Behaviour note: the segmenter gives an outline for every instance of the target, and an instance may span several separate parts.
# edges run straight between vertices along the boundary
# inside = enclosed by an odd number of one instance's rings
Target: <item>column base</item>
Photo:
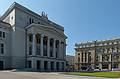
[[[112,70],[112,65],[110,63],[108,66],[108,70],[112,71],[110,70]]]

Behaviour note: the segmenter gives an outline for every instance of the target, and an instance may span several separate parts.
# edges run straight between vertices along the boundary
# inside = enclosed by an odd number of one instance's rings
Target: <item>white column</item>
[[[29,55],[29,36],[27,34],[27,55]]]
[[[59,43],[59,59],[61,59],[62,53],[62,46],[60,41]]]
[[[36,43],[35,34],[33,34],[33,38],[32,45],[32,55],[36,55]]]
[[[62,64],[63,63],[59,62],[59,70],[62,71]]]
[[[56,58],[56,40],[54,38],[54,43],[53,48],[54,48],[53,52],[54,54],[54,58]]]
[[[52,43],[53,43],[52,49],[53,47],[52,53],[54,59],[54,48],[55,50],[54,45],[54,38]]]
[[[112,56],[111,58],[112,55],[110,53],[109,58],[109,62],[112,62]]]
[[[47,56],[50,57],[50,40],[48,36],[48,38],[47,42],[48,40],[47,45]]]
[[[41,45],[40,43],[41,51],[41,56],[43,56],[43,35],[41,35]]]
[[[118,68],[120,71],[120,63],[118,63]],[[119,57],[118,62],[120,62],[120,54]]]
[[[112,59],[111,55],[112,57],[111,53],[109,56],[109,70],[113,69],[112,68],[112,64],[111,63],[113,62]]]
[[[64,43],[62,43],[61,46],[61,53],[62,57],[60,58],[64,59]]]
[[[102,70],[102,54],[99,54],[100,60],[99,65],[99,69]]]
[[[80,57],[79,55],[80,59],[80,64],[82,61],[82,52],[80,52]]]
[[[59,41],[57,49],[57,58],[60,59],[60,41]]]
[[[51,64],[49,60],[48,63],[48,71],[51,71]]]
[[[83,63],[85,63],[85,51],[83,54]]]
[[[36,70],[36,61],[34,57],[32,57],[32,62],[31,60],[32,64],[32,69],[35,70]]]
[[[56,69],[56,60],[54,63],[54,71],[58,71]]]
[[[99,63],[99,69],[102,70],[102,65],[103,64]]]
[[[88,64],[88,53],[87,51],[87,56],[86,61]]]
[[[41,71],[44,71],[44,60],[41,60]]]
[[[64,53],[63,51],[64,55],[64,61],[66,58],[66,42],[64,42],[64,48],[63,46],[64,49]]]
[[[102,62],[102,54],[99,54],[100,58],[100,62]]]

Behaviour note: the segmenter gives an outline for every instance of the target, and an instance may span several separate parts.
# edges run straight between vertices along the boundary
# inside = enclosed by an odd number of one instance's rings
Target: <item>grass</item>
[[[113,78],[120,78],[120,72],[67,72],[63,74],[72,75],[85,76],[91,76],[96,77],[100,77]]]

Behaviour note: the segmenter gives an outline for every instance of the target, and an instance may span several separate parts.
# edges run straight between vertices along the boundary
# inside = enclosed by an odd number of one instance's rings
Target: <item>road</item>
[[[67,75],[62,74],[53,72],[49,73],[50,72],[46,73],[48,72],[24,72],[20,71],[22,72],[18,72],[4,71],[0,71],[0,79],[113,79],[113,78],[109,78],[95,77],[79,76]],[[120,79],[120,78],[114,78],[115,79]]]

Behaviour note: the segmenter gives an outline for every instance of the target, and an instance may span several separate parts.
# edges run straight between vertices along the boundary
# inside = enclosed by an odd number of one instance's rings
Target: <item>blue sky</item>
[[[65,27],[65,33],[66,34],[68,38],[67,41],[67,54],[74,55],[74,44],[83,41],[99,40],[111,38],[116,37],[120,37],[120,0],[35,0],[0,0],[0,14],[1,16],[14,1],[15,1],[19,3],[33,11],[39,14],[43,11],[45,11],[48,15],[49,19]]]

